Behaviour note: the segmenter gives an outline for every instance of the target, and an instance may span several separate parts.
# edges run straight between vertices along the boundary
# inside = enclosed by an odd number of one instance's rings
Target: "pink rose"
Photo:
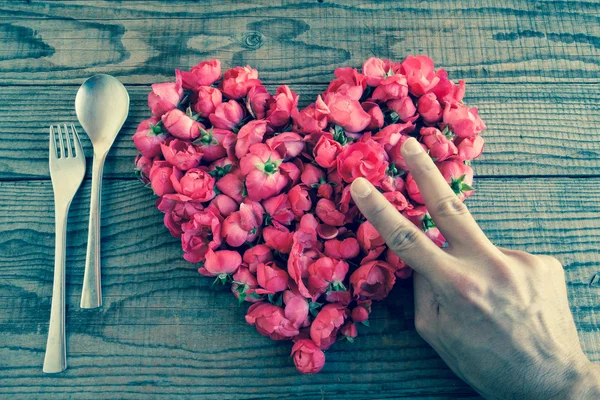
[[[397,113],[400,120],[407,122],[411,122],[415,120],[419,116],[415,117],[415,112],[418,110],[413,101],[409,96],[399,99],[391,100],[386,103],[390,109]]]
[[[225,250],[216,251],[215,253],[210,247],[206,254],[204,265],[198,270],[202,275],[214,277],[223,274],[231,274],[235,273],[241,264],[241,257],[239,253],[235,251]]]
[[[172,139],[165,144],[161,144],[162,153],[166,161],[179,169],[184,171],[199,165],[203,155],[199,147],[188,142],[177,139]]]
[[[208,86],[201,86],[198,91],[194,97],[192,108],[199,115],[204,118],[208,118],[210,114],[214,113],[216,109],[222,102],[222,93],[218,89]]]
[[[286,290],[283,294],[283,301],[285,304],[284,313],[286,318],[291,321],[293,325],[297,328],[303,327],[309,325],[310,321],[308,316],[309,312],[309,305],[307,299],[289,290]]]
[[[231,290],[233,294],[240,302],[244,301],[252,303],[258,302],[262,300],[261,296],[252,291],[258,287],[257,280],[253,273],[247,268],[241,265],[233,275],[233,282],[231,286]]]
[[[208,130],[201,129],[201,136],[192,143],[199,145],[203,154],[203,160],[206,162],[211,162],[227,156],[227,151],[224,146],[224,144],[227,138],[235,135],[230,131],[217,128],[212,128]]]
[[[301,185],[296,185],[289,190],[288,194],[288,198],[290,202],[290,208],[293,213],[296,217],[300,217],[310,210],[312,206],[312,202],[309,194],[307,189]]]
[[[250,306],[250,307],[245,318],[247,323],[251,325],[255,325],[257,330],[261,335],[266,336],[273,340],[283,340],[291,338],[295,336],[299,333],[298,329],[293,326],[292,322],[285,318],[284,310],[280,307],[264,302],[259,302]]]
[[[472,137],[478,135],[483,130],[487,128],[479,116],[477,108],[474,107],[470,109],[465,105],[458,103],[447,103],[443,113],[443,123],[448,125],[449,129],[458,137]]]
[[[442,112],[443,110],[434,93],[428,93],[419,98],[417,104],[418,112],[421,116],[426,124],[430,125],[434,125],[438,123],[442,118]]]
[[[389,264],[394,268],[396,277],[403,279],[406,279],[412,275],[412,269],[406,265],[406,263],[397,256],[392,250],[388,248],[385,255],[385,261]]]
[[[164,128],[172,135],[179,139],[190,141],[192,141],[201,135],[200,129],[204,129],[204,126],[200,123],[194,120],[178,109],[173,109],[164,114],[161,118]]]
[[[171,177],[171,182],[175,191],[193,200],[204,202],[211,200],[216,194],[214,190],[215,183],[215,179],[204,170],[199,168],[195,168],[189,169],[184,176],[179,169],[174,168]]]
[[[349,321],[348,321],[341,327],[339,333],[350,341],[357,337],[358,334],[357,329],[355,324]]]
[[[337,166],[338,172],[346,183],[350,183],[359,177],[363,177],[376,185],[385,175],[386,170],[388,166],[387,157],[381,146],[373,140],[365,142],[356,142],[344,148],[337,160]]]
[[[132,138],[135,146],[142,155],[148,158],[153,158],[159,156],[161,153],[161,144],[164,143],[167,137],[166,133],[162,131],[161,127],[159,126],[160,120],[158,117],[152,117],[143,121],[139,124],[135,133]]]
[[[319,95],[316,102],[311,104],[299,112],[296,108],[292,109],[291,115],[293,122],[294,131],[298,132],[309,133],[321,132],[327,127],[328,121],[327,117],[330,112],[329,108],[323,101],[320,95]]]
[[[293,158],[298,156],[304,151],[305,147],[305,143],[302,137],[298,134],[294,132],[284,132],[266,140],[267,145],[272,149],[277,151],[283,159],[288,159]]]
[[[367,85],[372,86],[378,86],[382,80],[388,73],[390,71],[391,65],[389,61],[385,61],[381,59],[375,57],[371,57],[363,63],[362,69],[362,73],[366,76],[366,81]]]
[[[310,336],[314,343],[322,349],[326,350],[335,342],[338,330],[343,324],[348,314],[347,308],[343,305],[334,303],[331,303],[324,306],[319,312],[310,327]]]
[[[373,300],[381,300],[385,298],[391,290],[395,282],[394,268],[384,261],[375,260],[362,265],[350,275],[350,283],[353,289],[353,293],[356,298],[363,297]]]
[[[266,212],[267,217],[270,221],[274,221],[281,224],[286,225],[290,224],[294,218],[294,214],[291,209],[291,204],[288,198],[288,194],[283,193],[277,196],[272,197],[263,201],[262,204]]]
[[[430,128],[421,128],[422,141],[429,151],[429,154],[435,161],[440,162],[456,155],[458,151],[457,148],[452,141],[451,141],[436,128],[430,126]]]
[[[301,339],[296,342],[292,348],[291,356],[292,356],[297,370],[304,374],[314,374],[320,372],[325,363],[325,356],[323,352],[312,340],[306,339]]]
[[[375,248],[385,245],[385,241],[369,221],[365,221],[358,227],[357,232],[357,239],[361,247],[365,251]]]
[[[225,175],[216,182],[216,186],[218,190],[232,198],[238,202],[242,202],[245,189],[243,178],[241,174],[232,172]]]
[[[231,100],[226,102],[223,102],[216,106],[214,113],[210,114],[208,117],[214,127],[229,130],[235,129],[240,123],[244,117],[244,110],[237,101]]]
[[[415,126],[412,122],[408,122],[404,124],[391,124],[387,126],[378,132],[373,136],[373,140],[380,144],[380,145],[384,147],[385,151],[393,153],[393,148],[396,146],[400,146],[409,138],[408,134],[414,130]]]
[[[382,194],[398,211],[402,211],[410,206],[407,200],[403,194],[399,192],[386,192]]]
[[[463,138],[458,138],[456,142],[458,154],[458,158],[461,160],[471,160],[476,158],[480,156],[483,151],[484,147],[484,139],[478,135],[478,136]]]
[[[446,242],[446,240],[441,233],[434,223],[430,216],[427,212],[426,206],[419,206],[412,209],[408,209],[403,212],[403,215],[414,224],[425,232],[425,235],[429,237],[438,247],[442,247]]]
[[[270,248],[281,253],[286,254],[290,253],[291,247],[292,247],[293,235],[288,229],[282,226],[276,227],[268,226],[263,229],[262,235],[266,245]]]
[[[250,146],[257,143],[261,143],[265,134],[269,129],[266,120],[253,120],[242,126],[237,135],[237,141],[235,147],[235,155],[240,159],[247,154]]]
[[[424,204],[424,201],[422,197],[419,189],[416,182],[413,177],[411,173],[409,173],[406,178],[406,189],[409,196],[412,200],[420,204]]]
[[[384,191],[391,192],[395,191],[405,193],[405,182],[402,176],[398,175],[394,176],[387,175],[382,181],[381,186]],[[397,168],[396,165],[393,165],[394,168]]]
[[[325,93],[338,93],[347,95],[354,100],[358,100],[362,97],[366,84],[366,77],[354,68],[348,67],[341,68],[337,68],[334,72],[334,75],[338,78],[331,81]]]
[[[329,122],[339,125],[345,130],[349,132],[361,132],[371,123],[371,116],[365,112],[358,100],[353,100],[350,96],[338,93],[327,93],[324,100],[330,112],[327,116]]]
[[[256,272],[258,264],[267,262],[273,260],[273,256],[271,251],[269,247],[263,244],[261,244],[251,247],[245,251],[243,257],[243,261],[247,264],[250,271],[254,273]]]
[[[217,249],[220,245],[222,240],[221,233],[221,221],[219,216],[208,210],[196,212],[190,220],[182,225],[182,229],[183,233],[181,237],[182,247],[185,253],[184,258],[188,261],[194,263],[203,261],[209,249]]]
[[[223,223],[222,234],[229,246],[238,247],[242,245],[246,242],[253,242],[258,235],[258,230],[263,221],[263,208],[258,202],[247,201],[239,205],[241,210],[232,213],[226,217]]]
[[[352,309],[351,316],[353,321],[357,323],[361,323],[368,320],[369,316],[369,312],[366,307],[362,306],[363,305],[359,305]]]
[[[341,152],[342,148],[341,144],[336,141],[329,135],[322,135],[315,146],[313,150],[313,155],[316,163],[320,166],[324,168],[330,168],[336,164],[336,160],[338,156]]]
[[[286,125],[290,121],[292,110],[297,107],[298,99],[297,94],[290,90],[290,89],[287,85],[283,85],[278,87],[275,94],[271,100],[267,114],[267,120],[272,127],[281,127]]]
[[[323,257],[308,266],[308,271],[309,275],[308,282],[308,286],[311,291],[319,293],[324,293],[329,290],[334,291],[346,291],[346,287],[342,283],[349,269],[349,265],[344,261],[327,257]]]
[[[175,191],[171,182],[171,177],[173,174],[173,168],[168,162],[164,161],[159,161],[155,159],[150,170],[149,177],[152,189],[154,193],[158,196],[162,196],[169,193],[174,193]]]
[[[323,222],[329,225],[336,226],[343,226],[345,223],[346,216],[337,209],[335,203],[330,200],[322,198],[317,203],[315,209],[315,213],[319,218]]]
[[[152,90],[148,95],[148,104],[154,116],[160,117],[167,112],[176,108],[184,95],[181,76],[179,71],[176,69],[176,82],[169,82],[154,84],[152,86]]]
[[[199,91],[202,86],[209,86],[219,79],[221,74],[221,64],[219,60],[215,59],[201,62],[190,70],[190,72],[182,71],[181,73],[183,80],[183,88],[188,90]]]
[[[157,203],[157,208],[164,213],[164,224],[168,229],[172,236],[179,238],[182,233],[182,225],[192,219],[195,214],[203,210],[204,208],[200,202],[186,201],[179,201],[177,198],[178,195],[167,194],[160,198],[160,199]]]
[[[269,108],[269,103],[272,97],[265,87],[261,85],[251,87],[247,94],[246,101],[246,107],[247,109],[255,119],[265,119]]]
[[[302,183],[310,187],[316,185],[322,184],[325,180],[325,172],[320,168],[310,163],[308,163],[303,166],[304,167],[300,178]]]
[[[224,194],[219,194],[211,201],[210,205],[216,208],[221,215],[225,217],[238,210],[239,206],[237,202],[230,197]]]
[[[249,66],[243,67],[237,67],[227,70],[224,74],[223,79],[219,86],[220,90],[230,99],[239,99],[247,95],[250,89],[255,86],[261,85],[261,82],[258,78],[258,71]]]
[[[433,90],[440,81],[440,77],[445,71],[441,70],[436,73],[434,71],[434,63],[428,56],[408,56],[402,63],[402,69],[407,81],[410,92],[414,95],[419,97]]]
[[[388,151],[391,161],[395,166],[397,170],[402,171],[407,171],[408,167],[402,156],[401,150],[403,143],[411,137],[407,135],[401,135],[396,145],[394,146]],[[426,145],[422,144],[421,145],[426,152],[427,150]]]
[[[386,102],[390,100],[394,100],[403,98],[408,95],[408,91],[407,80],[403,75],[399,74],[394,74],[382,80],[379,85],[374,91],[371,98],[372,100],[382,102]]]
[[[288,288],[288,274],[283,270],[277,267],[275,263],[271,261],[257,265],[257,279],[260,286],[263,290],[257,290],[257,294],[271,294],[283,291]]]
[[[438,167],[440,171],[456,195],[462,200],[472,195],[474,191],[472,187],[473,181],[473,172],[472,168],[459,159],[453,159],[442,162]]]
[[[135,167],[134,171],[137,177],[146,185],[150,182],[149,175],[152,165],[152,161],[151,159],[140,154],[137,154],[135,161]]]
[[[251,200],[262,200],[279,194],[288,183],[288,178],[281,173],[279,168],[282,161],[278,153],[272,150],[265,144],[260,143],[250,146],[250,152],[243,157],[240,161],[240,167],[242,172],[246,177],[246,185],[248,196]]]
[[[308,249],[299,241],[295,241],[292,246],[288,260],[288,272],[294,284],[294,286],[300,294],[306,298],[310,298],[314,303],[320,294],[311,294],[306,286],[308,277],[308,266],[322,255],[318,251],[309,247]]]
[[[458,86],[448,79],[446,70],[441,69],[436,73],[440,78],[440,82],[430,91],[435,94],[442,105],[444,106],[449,103],[460,103],[465,95],[465,82],[461,79]]]
[[[334,239],[325,241],[324,246],[324,252],[328,257],[340,259],[351,259],[359,255],[360,247],[358,241],[354,238],[347,238],[343,240],[338,240]]]
[[[366,128],[366,130],[371,131],[383,127],[384,123],[384,116],[382,111],[380,107],[374,102],[369,101],[365,101],[361,103],[361,105],[364,111],[370,116],[371,120],[369,124]]]

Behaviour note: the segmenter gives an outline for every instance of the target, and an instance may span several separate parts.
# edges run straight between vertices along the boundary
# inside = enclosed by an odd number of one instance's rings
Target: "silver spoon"
[[[94,151],[92,174],[92,184],[88,238],[85,270],[80,308],[96,308],[102,305],[100,260],[101,194],[103,167],[108,152],[128,115],[129,107],[129,95],[124,86],[115,78],[108,75],[100,74],[91,77],[84,82],[78,91],[75,102],[76,113],[79,121],[91,140]]]

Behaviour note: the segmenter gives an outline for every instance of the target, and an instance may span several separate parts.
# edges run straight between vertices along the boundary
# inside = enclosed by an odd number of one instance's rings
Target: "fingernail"
[[[368,196],[371,192],[371,186],[366,179],[362,178],[357,178],[352,184],[351,189],[353,194],[357,196],[359,198],[364,198]]]
[[[401,151],[406,155],[415,155],[420,153],[424,151],[421,145],[416,139],[412,137],[405,141],[405,142],[402,146]]]

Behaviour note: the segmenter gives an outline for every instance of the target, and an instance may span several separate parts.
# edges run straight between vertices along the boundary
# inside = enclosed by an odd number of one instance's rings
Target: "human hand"
[[[367,180],[360,178],[352,183],[352,196],[359,209],[379,232],[393,251],[414,269],[415,319],[416,330],[438,353],[453,371],[486,398],[575,399],[600,399],[600,367],[587,360],[581,348],[573,318],[569,308],[563,268],[559,261],[552,257],[499,248],[493,245],[482,231],[464,205],[453,192],[431,159],[415,139],[408,139],[402,148],[402,155],[419,188],[431,216],[450,245],[441,250],[415,226],[401,215]]]

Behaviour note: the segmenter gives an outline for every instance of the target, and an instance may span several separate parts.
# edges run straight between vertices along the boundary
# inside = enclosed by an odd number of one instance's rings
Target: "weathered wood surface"
[[[69,368],[62,376],[46,377],[41,372],[51,297],[53,246],[52,188],[49,182],[0,182],[0,306],[0,397],[54,396],[79,398],[140,397],[148,393],[187,398],[193,394],[222,399],[263,398],[345,398],[350,399],[414,397],[445,398],[454,395],[469,396],[473,394],[414,332],[410,281],[401,282],[388,300],[375,305],[371,328],[362,327],[356,343],[337,343],[327,354],[326,369],[315,377],[297,375],[288,356],[290,343],[272,341],[259,335],[243,321],[245,307],[239,307],[230,293],[210,289],[210,279],[202,277],[181,256],[180,244],[162,227],[162,215],[153,205],[153,195],[138,182],[109,181],[105,184],[103,210],[103,276],[105,307],[96,311],[78,309],[84,263],[89,185],[86,181],[72,206],[68,236],[67,279]],[[570,302],[584,350],[591,360],[600,362],[600,288],[588,287],[592,276],[600,271],[597,244],[600,240],[600,179],[573,180],[563,179],[485,179],[477,182],[477,194],[468,201],[471,210],[491,239],[498,245],[555,255],[565,264]]]
[[[489,129],[483,133],[486,140],[485,152],[476,164],[475,171],[477,176],[586,175],[599,175],[600,161],[600,85],[592,84],[573,85],[559,84],[470,84],[467,88],[467,103],[478,106]],[[47,157],[48,123],[75,122],[74,101],[78,86],[49,87],[45,86],[0,87],[0,122],[0,179],[49,178]],[[131,99],[130,115],[111,152],[105,171],[106,176],[116,178],[133,178],[133,162],[136,152],[131,139],[139,122],[150,115],[147,105],[148,86],[128,86]],[[326,86],[321,85],[292,84],[292,88],[301,95],[301,104],[311,103]],[[81,129],[86,154],[91,158],[92,152],[91,145]],[[89,165],[88,176],[92,173]]]
[[[357,65],[370,55],[399,59],[410,53],[426,53],[456,76],[474,81],[600,81],[600,8],[596,1],[463,0],[391,1],[356,1],[325,0],[273,2],[269,0],[245,1],[37,1],[0,1],[0,36],[3,42],[0,54],[0,83],[17,83],[80,82],[82,78],[101,72],[114,74],[127,83],[146,83],[165,79],[175,66],[185,68],[208,56],[218,57],[229,65],[250,64],[261,71],[267,82],[327,82],[333,69],[340,65]]]

